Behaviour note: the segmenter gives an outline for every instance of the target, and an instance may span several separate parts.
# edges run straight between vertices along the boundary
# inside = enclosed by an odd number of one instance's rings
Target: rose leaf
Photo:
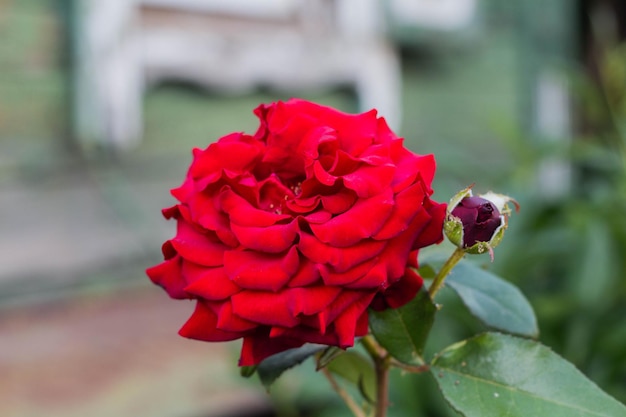
[[[469,262],[460,261],[446,279],[446,285],[453,289],[460,297],[471,313],[486,325],[494,329],[522,336],[536,338],[539,333],[537,322],[533,309],[528,301],[518,288],[495,275]]]
[[[362,355],[354,351],[348,351],[341,355],[336,357],[327,365],[327,369],[334,374],[355,385],[359,390],[364,399],[371,403],[375,403],[376,393],[376,377],[372,362]]]
[[[482,334],[450,346],[435,357],[431,367],[431,371],[446,401],[457,411],[466,417],[516,417],[539,416],[562,417],[611,417],[626,416],[626,407],[604,392],[571,364],[537,341],[498,333],[491,332]]]
[[[283,372],[301,363],[308,358],[318,352],[324,349],[325,345],[311,344],[306,344],[299,348],[290,349],[271,356],[262,361],[257,367],[257,372],[263,385],[268,389]]]
[[[427,292],[422,289],[414,299],[400,308],[381,311],[371,311],[369,321],[372,332],[378,342],[383,347],[396,359],[401,362],[412,365],[420,365],[424,363],[421,357],[426,340],[434,321],[434,317],[437,309]]]

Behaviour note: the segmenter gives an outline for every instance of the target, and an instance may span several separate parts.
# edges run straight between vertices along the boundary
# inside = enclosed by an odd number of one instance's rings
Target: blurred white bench
[[[401,112],[401,79],[399,59],[395,50],[385,38],[379,0],[78,0],[76,35],[75,133],[86,148],[95,144],[116,148],[128,148],[138,144],[142,136],[142,100],[147,88],[164,80],[181,80],[191,82],[225,94],[249,91],[259,86],[288,91],[295,95],[308,89],[348,86],[354,88],[361,111],[376,107],[394,128],[398,128]]]
[[[475,27],[478,16],[479,0],[386,0],[387,8],[391,18],[396,25],[414,27],[421,30],[430,30],[440,32],[449,32],[458,33]]]

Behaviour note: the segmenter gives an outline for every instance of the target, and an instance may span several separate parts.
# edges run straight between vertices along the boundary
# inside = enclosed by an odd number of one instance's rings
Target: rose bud
[[[472,196],[471,187],[463,190],[453,197],[449,205],[444,229],[448,239],[458,247],[472,254],[480,254],[488,251],[493,259],[493,249],[499,244],[508,225],[508,216],[511,212],[507,202],[512,202],[519,211],[519,204],[514,200],[507,196],[491,192],[478,196]]]
[[[495,231],[500,227],[503,221],[498,210],[492,202],[480,197],[466,197],[461,200],[458,206],[453,209],[452,215],[460,219],[463,225],[463,247],[468,248],[479,242],[489,242],[493,236]]]

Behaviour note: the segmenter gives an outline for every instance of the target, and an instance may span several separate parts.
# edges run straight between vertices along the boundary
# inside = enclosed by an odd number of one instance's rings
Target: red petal
[[[198,271],[194,274],[197,278],[186,287],[185,291],[196,296],[209,300],[223,300],[240,291],[240,288],[231,280],[226,276],[223,267],[211,268],[197,267]]]
[[[353,282],[366,275],[378,261],[374,258],[361,263],[343,272],[337,272],[325,265],[320,265],[319,268],[325,285],[332,286],[344,286]]]
[[[232,297],[233,310],[235,314],[243,318],[263,325],[276,326],[293,327],[300,323],[290,307],[290,303],[293,302],[295,294],[293,289],[288,289],[278,293],[261,291],[242,291]]]
[[[240,287],[248,289],[277,291],[281,288],[285,287],[289,280],[294,276],[298,269],[299,265],[299,257],[296,248],[292,247],[286,254],[280,255],[273,255],[250,251],[227,251],[224,255],[224,264],[226,275]]]
[[[294,339],[280,338],[270,339],[264,328],[262,332],[260,331],[253,335],[245,336],[243,340],[241,355],[239,362],[239,366],[250,366],[259,364],[263,360],[270,356],[290,349],[299,347],[303,345],[305,341]]]
[[[222,210],[230,216],[230,221],[236,223],[241,226],[255,226],[260,227],[272,225],[282,220],[288,219],[292,216],[277,214],[259,209],[254,207],[246,200],[242,197],[238,195],[229,187],[225,187],[220,193],[219,201]]]
[[[447,205],[444,203],[439,204],[428,199],[424,204],[424,211],[427,211],[430,216],[424,228],[420,232],[418,237],[413,244],[413,249],[417,249],[441,242],[443,239],[443,222],[446,215],[446,211]]]
[[[191,298],[189,294],[184,291],[185,286],[187,284],[181,273],[181,257],[176,256],[146,270],[147,274],[153,283],[163,288],[171,298],[178,299],[184,299]]]
[[[164,242],[161,249],[165,260],[171,259],[172,258],[178,254],[176,250],[173,246],[170,240]]]
[[[198,300],[195,310],[192,315],[179,331],[181,336],[193,339],[214,342],[234,340],[243,337],[243,333],[237,332],[231,332],[220,330],[216,328],[217,320],[217,316],[205,302]]]
[[[256,250],[261,252],[276,253],[283,252],[293,244],[298,231],[298,224],[295,220],[287,224],[277,224],[265,227],[252,227],[240,226],[234,223],[231,224],[232,230],[236,237],[243,246],[249,249]]]
[[[339,111],[333,108],[298,99],[292,99],[285,103],[276,103],[275,110],[272,116],[278,120],[272,120],[277,126],[279,120],[283,123],[295,114],[299,115],[306,114],[314,121],[316,125],[325,125],[337,130],[341,141],[341,148],[353,155],[358,155],[365,149],[372,144],[374,136],[377,131],[377,118],[375,110],[360,114],[350,114]]]
[[[419,269],[418,259],[418,255],[419,251],[417,250],[412,250],[409,255],[409,260],[408,258],[407,266],[409,266],[417,269],[418,267]]]
[[[165,218],[169,220],[169,219],[174,218],[178,218],[179,214],[179,205],[174,205],[174,206],[162,209],[162,213]]]
[[[337,335],[338,339],[338,346],[342,348],[353,346],[357,328],[357,322],[361,320],[361,316],[365,313],[376,293],[362,293],[361,298],[354,302],[338,316],[334,322],[334,331]]]
[[[178,219],[177,236],[170,241],[180,256],[190,261],[201,265],[212,266],[217,266],[222,265],[224,250],[230,248],[218,242],[216,237],[210,233],[202,233],[183,219]]]
[[[246,320],[233,311],[234,309],[232,302],[226,302],[221,304],[218,310],[218,318],[216,328],[220,330],[232,332],[245,332],[258,327],[258,322]]]
[[[393,238],[408,228],[410,223],[422,206],[425,195],[421,184],[417,183],[395,195],[395,203],[391,214],[384,225],[372,238],[381,240]]]
[[[282,181],[275,173],[271,173],[266,179],[258,182],[258,191],[256,197],[257,207],[267,211],[274,211],[282,208],[282,204],[287,200],[295,197],[293,190],[286,186]]]
[[[305,198],[298,198],[287,200],[286,204],[288,209],[293,212],[302,214],[310,212],[316,209],[319,204],[320,200],[320,196],[316,195],[311,197]]]
[[[323,210],[319,210],[315,212],[310,214],[303,217],[306,221],[307,223],[312,224],[322,224],[328,221],[332,218],[332,214],[327,211]]]
[[[360,198],[367,198],[380,193],[388,189],[393,179],[396,168],[391,165],[373,166],[365,165],[353,172],[342,176],[345,187],[355,191]]]
[[[331,310],[325,311],[319,314],[319,325],[314,327],[272,328],[270,337],[288,337],[303,340],[308,342],[339,346],[345,348],[353,345],[355,336],[361,336],[367,333],[367,308],[376,293],[358,292],[344,292],[332,303]]]
[[[387,308],[397,308],[402,306],[412,300],[416,295],[423,285],[423,279],[413,270],[409,268],[406,268],[404,276],[384,292],[380,294],[384,301],[379,300],[371,306],[377,310],[381,310]]]
[[[342,292],[341,288],[337,287],[318,286],[318,287],[299,288],[291,290],[289,303],[291,312],[295,316],[302,314],[309,316],[318,313],[328,307],[338,296]]]
[[[315,263],[322,264],[328,264],[332,266],[336,272],[344,272],[363,262],[376,256],[383,250],[386,242],[370,240],[362,240],[353,246],[344,248],[337,248],[323,243],[314,236],[307,233],[301,232],[298,247],[303,255]]]
[[[390,285],[403,276],[405,267],[409,261],[409,256],[415,241],[419,240],[421,231],[430,219],[430,217],[422,207],[413,219],[408,229],[389,241],[384,250],[379,256],[380,262],[386,264],[387,272],[387,280]]]
[[[389,127],[384,117],[379,117],[377,121],[377,139],[379,143],[387,143],[398,138]]]
[[[365,308],[368,306],[375,294],[375,292],[352,290],[343,290],[339,295],[327,309],[320,313],[320,319],[324,321],[328,325],[332,324],[333,322],[352,306],[356,304],[361,307],[367,301]]]
[[[346,211],[353,206],[357,199],[357,197],[354,191],[347,189],[340,189],[336,194],[326,195],[321,197],[322,204],[325,210],[333,214],[337,214],[342,213]]]
[[[323,242],[336,247],[342,247],[351,246],[363,239],[371,237],[374,234],[383,226],[393,209],[394,202],[391,190],[387,191],[368,199],[359,199],[350,210],[342,214],[336,216],[327,222],[320,224],[311,224],[310,226],[315,236]]]
[[[216,208],[216,196],[203,192],[198,192],[189,198],[188,204],[192,220],[207,229],[215,231],[228,229],[229,225],[229,220],[228,216]]]
[[[291,279],[288,283],[288,287],[305,287],[313,284],[319,280],[320,276],[320,272],[318,266],[309,260],[304,257],[300,259],[300,264],[298,272]]]
[[[368,333],[369,329],[368,310],[366,309],[361,315],[357,321],[357,323],[355,333],[355,337],[358,337],[366,335]]]
[[[346,288],[357,289],[383,289],[387,287],[388,283],[388,273],[386,263],[378,261],[367,272],[367,273],[360,278],[346,285]]]
[[[354,115],[350,114],[334,113],[338,116],[332,118],[337,127],[341,141],[341,148],[351,155],[360,155],[366,149],[372,145],[376,133],[377,123],[377,113],[375,109],[364,113]]]
[[[328,173],[323,167],[319,160],[316,160],[313,165],[313,169],[315,178],[322,184],[327,185],[325,186],[330,186],[334,185],[334,184],[337,179],[337,177]]]
[[[337,334],[330,332],[324,333],[316,328],[299,326],[292,328],[273,327],[270,333],[270,337],[279,340],[283,339],[292,340],[300,340],[309,343],[338,346]]]
[[[182,203],[186,203],[190,197],[196,193],[194,180],[188,175],[180,186],[171,190],[170,192],[172,196]]]
[[[395,163],[397,168],[392,183],[392,187],[395,192],[407,188],[411,183],[423,181],[427,194],[431,194],[432,192],[430,185],[434,177],[436,165],[433,155],[417,155],[404,148],[401,141],[394,141],[391,147]]]
[[[251,166],[255,163],[260,154],[260,150],[258,146],[239,140],[245,136],[241,133],[232,133],[209,145],[207,149],[197,154],[190,168],[189,174],[194,178],[204,177],[220,173],[224,169],[236,172],[249,171]]]
[[[434,156],[431,154],[427,155],[422,155],[418,156],[417,162],[413,165],[413,169],[420,173],[420,177],[425,184],[430,194],[432,192],[430,187],[434,178],[435,173],[436,169],[436,162]]]

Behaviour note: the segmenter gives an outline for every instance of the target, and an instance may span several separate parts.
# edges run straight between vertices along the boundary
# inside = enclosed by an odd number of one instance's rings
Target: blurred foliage
[[[593,380],[622,402],[626,401],[626,314],[626,218],[623,214],[626,210],[626,43],[606,48],[598,59],[597,77],[583,75],[576,77],[575,97],[578,107],[580,136],[575,138],[569,146],[548,148],[511,141],[512,145],[525,150],[519,164],[512,173],[529,170],[544,158],[557,156],[570,163],[573,180],[570,192],[559,198],[534,195],[533,191],[525,193],[523,213],[508,237],[508,250],[500,255],[498,271],[516,282],[534,303],[539,319],[543,341],[576,365]]]

